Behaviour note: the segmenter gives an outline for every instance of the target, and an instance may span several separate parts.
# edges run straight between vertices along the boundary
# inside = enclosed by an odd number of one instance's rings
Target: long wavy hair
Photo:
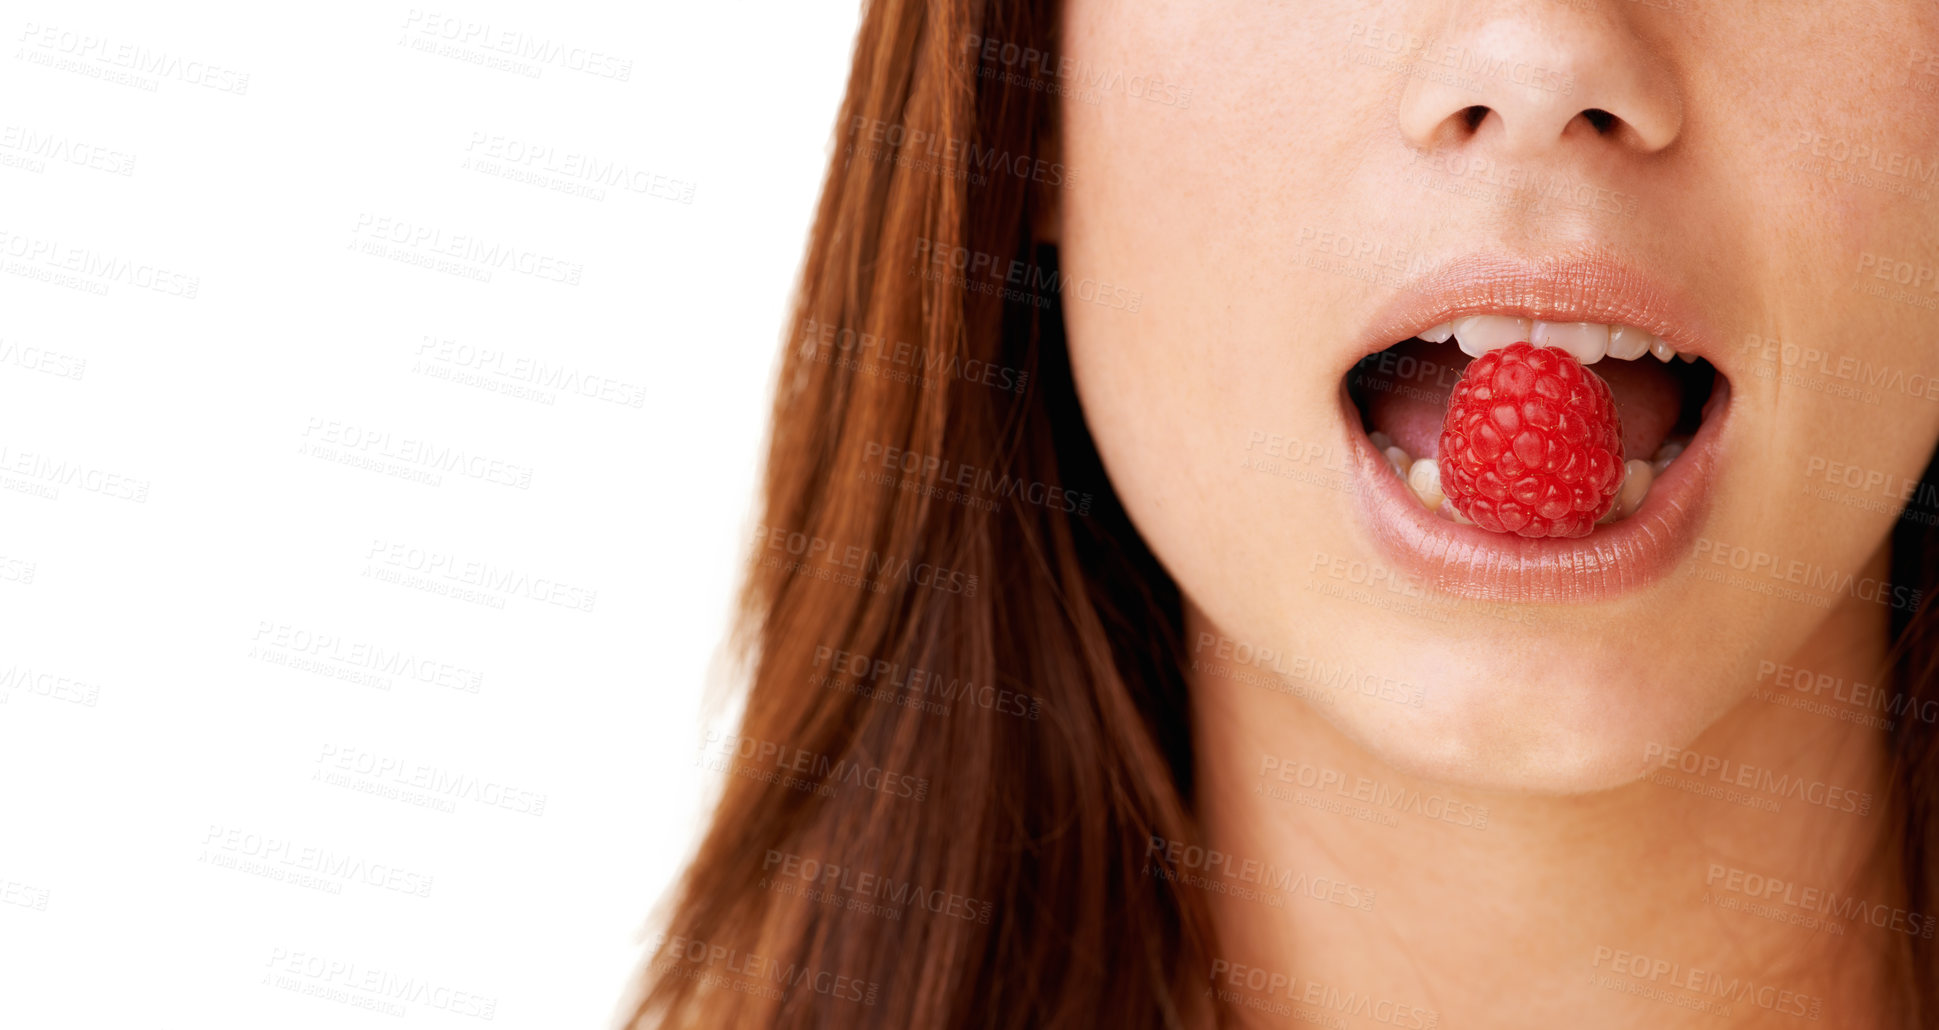
[[[1038,159],[1055,151],[1057,92],[1082,85],[1059,76],[1052,0],[867,0],[780,370],[755,543],[731,648],[746,669],[745,709],[736,733],[710,740],[703,753],[727,777],[698,852],[666,903],[629,1027],[1178,1027],[1212,1012],[1207,977],[1216,948],[1203,898],[1146,868],[1150,840],[1197,840],[1178,590],[1124,516],[1078,409],[1056,293],[980,293],[936,270],[938,253],[1019,264],[1040,280],[1055,275],[1055,250],[1035,234],[1049,200]],[[1933,725],[1908,717],[1892,730],[1894,835],[1914,912],[1931,912],[1939,772]],[[1939,683],[1939,629],[1929,615],[1893,611],[1897,681],[1922,711]],[[1895,583],[1939,586],[1939,536],[1905,520],[1892,537]],[[1906,1024],[1939,1027],[1934,941],[1910,940]],[[966,476],[985,486],[969,504],[956,492]]]

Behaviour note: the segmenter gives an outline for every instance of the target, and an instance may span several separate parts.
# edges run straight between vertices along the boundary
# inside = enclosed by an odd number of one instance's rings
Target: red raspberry
[[[1530,537],[1581,537],[1613,506],[1625,476],[1620,423],[1608,385],[1563,350],[1517,342],[1474,359],[1452,390],[1438,449],[1442,491],[1454,509],[1484,529]]]

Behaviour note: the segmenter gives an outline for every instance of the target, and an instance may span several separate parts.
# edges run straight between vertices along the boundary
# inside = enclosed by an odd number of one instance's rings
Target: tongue
[[[1413,458],[1436,457],[1450,392],[1470,359],[1452,344],[1433,344],[1415,338],[1368,359],[1352,373],[1352,382],[1365,400],[1367,430],[1385,432]],[[1628,361],[1606,358],[1591,368],[1609,384],[1621,424],[1625,458],[1650,458],[1675,426],[1681,410],[1682,388],[1677,378],[1656,359]]]

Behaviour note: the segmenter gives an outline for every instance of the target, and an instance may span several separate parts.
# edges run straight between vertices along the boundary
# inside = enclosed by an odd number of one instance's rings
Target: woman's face
[[[1563,791],[1606,787],[1640,776],[1651,748],[1685,746],[1761,681],[1768,688],[1837,607],[1878,616],[1917,600],[1885,584],[1884,545],[1900,504],[1913,519],[1939,514],[1939,499],[1910,494],[1939,434],[1939,207],[1939,7],[1923,0],[1847,5],[1625,0],[1141,4],[1068,0],[1058,56],[1061,157],[1073,180],[1056,198],[1065,315],[1084,414],[1125,508],[1209,627],[1186,641],[1192,658],[1317,682],[1348,677],[1326,717],[1381,758],[1409,771],[1476,786]],[[1452,521],[1421,473],[1410,487],[1371,441],[1391,437],[1409,462],[1436,457],[1446,394],[1474,351],[1534,335],[1593,353],[1612,327],[1621,352],[1656,339],[1701,362],[1607,355],[1588,367],[1611,382],[1628,458],[1649,464],[1650,487],[1628,516],[1575,539],[1526,539]]]

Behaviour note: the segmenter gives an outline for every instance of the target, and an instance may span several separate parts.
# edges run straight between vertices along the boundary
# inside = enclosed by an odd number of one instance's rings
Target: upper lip
[[[1378,352],[1434,326],[1468,314],[1497,314],[1554,322],[1581,322],[1629,325],[1652,333],[1680,352],[1704,358],[1727,375],[1725,355],[1699,309],[1673,288],[1610,254],[1593,250],[1565,257],[1526,259],[1480,254],[1447,260],[1401,282],[1396,296],[1375,312],[1352,362]]]

